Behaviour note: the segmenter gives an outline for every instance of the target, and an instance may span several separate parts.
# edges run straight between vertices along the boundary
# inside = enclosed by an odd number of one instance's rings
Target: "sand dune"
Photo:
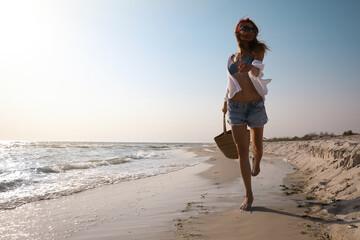
[[[360,137],[357,135],[349,137],[340,137],[328,139],[322,139],[310,141],[278,142],[273,142],[264,143],[264,150],[266,154],[272,154],[284,156],[293,164],[298,168],[297,177],[304,181],[304,191],[306,194],[305,198],[321,204],[313,204],[309,216],[319,217],[325,219],[336,219],[339,224],[328,224],[326,231],[331,239],[360,239]]]

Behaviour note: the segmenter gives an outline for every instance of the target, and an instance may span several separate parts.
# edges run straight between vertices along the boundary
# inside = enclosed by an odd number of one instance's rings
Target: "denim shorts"
[[[261,127],[265,125],[268,121],[263,98],[252,102],[239,102],[233,101],[229,99],[227,104],[228,118],[228,123],[231,125],[247,125],[252,128]]]

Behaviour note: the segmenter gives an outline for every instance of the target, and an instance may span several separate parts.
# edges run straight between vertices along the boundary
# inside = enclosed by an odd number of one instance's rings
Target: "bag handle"
[[[225,135],[226,133],[226,126],[225,115],[226,115],[224,112],[223,117],[223,129]]]

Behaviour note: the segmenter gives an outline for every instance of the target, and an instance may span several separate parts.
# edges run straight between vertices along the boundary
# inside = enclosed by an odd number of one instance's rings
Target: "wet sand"
[[[309,239],[310,225],[311,221],[303,217],[305,209],[297,208],[297,203],[284,193],[281,186],[288,183],[284,181],[286,175],[294,172],[292,166],[278,157],[269,157],[264,159],[262,166],[262,174],[253,180],[253,186],[255,194],[254,213],[243,213],[238,210],[244,196],[244,190],[237,160],[230,160],[223,157],[216,147],[208,147],[204,148],[195,148],[190,150],[200,156],[209,158],[209,160],[197,166],[163,176],[157,177],[164,192],[154,197],[147,198],[145,205],[134,217],[127,214],[122,217],[102,223],[72,235],[69,239],[183,239],[240,239],[265,239],[270,233],[277,239]],[[157,192],[154,183],[155,179],[151,178],[145,181],[149,193]]]

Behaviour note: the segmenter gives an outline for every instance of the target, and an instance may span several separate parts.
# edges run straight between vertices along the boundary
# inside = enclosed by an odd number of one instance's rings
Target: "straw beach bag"
[[[232,132],[231,130],[226,131],[225,114],[224,112],[223,119],[223,133],[222,133],[214,138],[214,140],[216,143],[218,147],[227,158],[233,159],[237,159],[238,157],[238,155],[236,147],[233,139]]]

